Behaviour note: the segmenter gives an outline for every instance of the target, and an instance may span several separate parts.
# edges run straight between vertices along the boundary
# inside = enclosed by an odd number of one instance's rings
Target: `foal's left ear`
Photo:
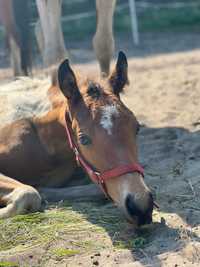
[[[117,63],[116,64],[115,69],[111,75],[109,79],[109,82],[112,88],[114,93],[118,96],[122,92],[125,85],[128,84],[129,84],[128,75],[128,64],[126,56],[124,52],[120,51],[118,55]]]
[[[58,69],[58,80],[59,86],[62,92],[67,99],[74,102],[77,102],[82,98],[79,90],[78,87],[75,75],[69,64],[69,60],[67,59],[60,64],[60,65]]]

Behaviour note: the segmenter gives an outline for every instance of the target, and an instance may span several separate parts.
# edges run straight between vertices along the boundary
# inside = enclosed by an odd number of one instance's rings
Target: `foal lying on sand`
[[[77,79],[67,59],[60,65],[58,71],[59,88],[55,83],[49,90],[49,98],[54,108],[41,118],[35,117],[16,121],[0,129],[0,168],[1,172],[0,181],[0,219],[18,214],[39,210],[41,203],[40,191],[50,200],[56,200],[60,197],[69,197],[78,192],[78,196],[89,195],[97,196],[101,194],[99,189],[94,185],[75,187],[68,193],[62,193],[64,189],[56,189],[56,187],[66,187],[77,165],[72,147],[75,151],[78,159],[93,180],[99,183],[104,192],[112,199],[123,212],[127,219],[137,226],[152,222],[153,201],[152,196],[143,179],[143,171],[138,163],[136,143],[136,137],[139,127],[136,117],[121,101],[120,94],[128,81],[128,66],[125,54],[120,51],[114,72],[105,80],[96,81],[87,79]]]

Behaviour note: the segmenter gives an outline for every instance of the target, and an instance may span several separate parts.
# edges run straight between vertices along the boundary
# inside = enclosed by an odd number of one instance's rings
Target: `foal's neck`
[[[66,158],[71,152],[69,147],[67,141],[65,126],[65,108],[66,107],[62,106],[56,108],[51,111],[48,112],[44,117],[35,119],[34,123],[35,123],[41,143],[44,145],[48,153],[53,156],[54,155]]]

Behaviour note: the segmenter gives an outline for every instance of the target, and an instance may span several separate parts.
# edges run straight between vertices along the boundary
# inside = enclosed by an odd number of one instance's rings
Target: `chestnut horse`
[[[98,181],[104,191],[122,211],[127,219],[137,226],[152,222],[153,201],[151,192],[144,182],[142,169],[138,163],[136,136],[139,129],[139,124],[135,116],[123,103],[120,98],[120,94],[128,81],[128,66],[125,54],[120,51],[115,69],[111,75],[105,80],[82,79],[77,77],[66,60],[61,64],[58,70],[58,79],[59,87],[54,84],[49,90],[49,97],[52,103],[53,109],[44,116],[40,118],[21,119],[3,127],[0,132],[0,168],[1,172],[0,181],[0,219],[18,214],[39,210],[41,203],[41,197],[39,192],[49,195],[51,200],[58,200],[57,193],[61,190],[54,187],[64,187],[68,184],[77,165],[72,148],[76,151],[76,156],[93,180]],[[84,191],[81,195],[93,193],[94,198],[98,191],[94,191]]]
[[[36,2],[40,19],[40,24],[37,23],[36,32],[36,38],[38,42],[38,46],[43,57],[43,60],[46,66],[54,65],[61,60],[66,57],[66,52],[63,34],[62,31],[61,20],[62,0],[36,0]],[[116,0],[96,0],[96,32],[93,39],[93,46],[97,59],[99,63],[102,76],[108,76],[110,68],[110,63],[114,50],[113,22],[113,18],[116,2]]]
[[[31,48],[30,29],[29,25],[30,19],[30,8],[29,6],[30,2],[26,0],[0,0],[0,21],[3,25],[5,29],[9,47],[11,52],[11,61],[15,76],[27,75],[31,70]],[[55,64],[66,57],[66,50],[60,21],[62,0],[45,0],[47,1],[40,0],[36,0],[41,25],[36,32],[36,38],[38,42],[38,46],[42,55],[45,66],[50,66]],[[96,9],[97,19],[96,32],[93,41],[93,45],[97,59],[98,59],[102,76],[106,76],[109,74],[110,64],[114,49],[113,24],[113,15],[116,3],[116,0],[96,0]]]
[[[28,73],[31,69],[30,42],[30,29],[28,23],[30,14],[29,5],[29,1],[25,0],[0,0],[0,23],[4,26],[7,40],[11,55],[11,62],[15,76],[24,75],[28,75]]]

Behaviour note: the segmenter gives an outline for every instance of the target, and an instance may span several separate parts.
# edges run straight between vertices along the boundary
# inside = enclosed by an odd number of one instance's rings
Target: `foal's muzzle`
[[[152,223],[153,202],[152,194],[151,193],[147,193],[149,194],[148,198],[149,198],[147,207],[143,210],[136,202],[134,196],[133,196],[130,194],[129,193],[125,200],[125,204],[126,212],[128,216],[128,220],[132,222],[133,220],[139,226]]]

